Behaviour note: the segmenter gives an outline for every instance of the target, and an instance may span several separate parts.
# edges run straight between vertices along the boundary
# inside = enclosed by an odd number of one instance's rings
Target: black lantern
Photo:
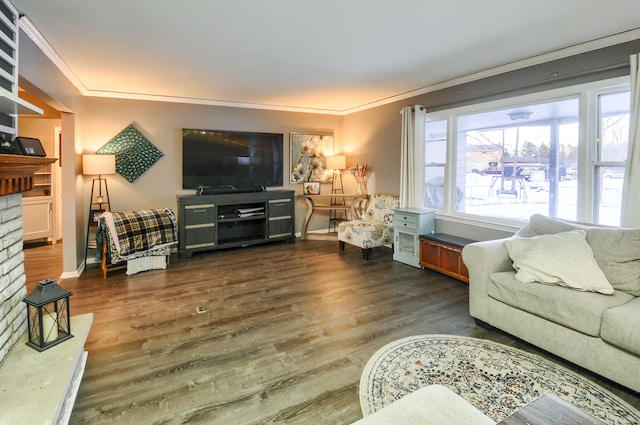
[[[73,294],[62,288],[52,279],[48,279],[39,282],[33,292],[26,296],[23,300],[27,305],[28,321],[28,338],[27,345],[41,352],[68,339],[72,338],[70,327],[70,316],[69,297]]]

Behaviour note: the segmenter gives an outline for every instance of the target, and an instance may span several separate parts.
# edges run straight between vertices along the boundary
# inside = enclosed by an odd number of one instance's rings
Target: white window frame
[[[455,207],[455,191],[456,183],[458,135],[457,130],[457,118],[462,115],[526,106],[534,103],[551,102],[571,98],[579,98],[579,133],[577,219],[584,222],[593,222],[597,209],[595,191],[596,190],[594,177],[596,167],[603,164],[597,161],[596,140],[598,129],[598,95],[617,92],[630,89],[630,76],[625,76],[588,83],[515,97],[427,113],[425,121],[447,120],[447,152],[444,173],[445,188],[443,209],[437,211],[438,219],[472,225],[480,224],[494,229],[511,231],[523,226],[521,221],[456,212]],[[424,180],[422,186],[422,196],[418,199],[420,206],[424,205]],[[422,167],[429,166],[423,162]]]

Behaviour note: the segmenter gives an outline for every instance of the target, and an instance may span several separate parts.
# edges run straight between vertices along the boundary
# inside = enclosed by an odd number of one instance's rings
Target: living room
[[[90,186],[88,177],[81,177],[80,154],[95,152],[131,123],[163,153],[163,157],[132,184],[116,174],[108,179],[112,198],[112,210],[128,210],[144,208],[176,207],[176,195],[189,193],[181,188],[181,128],[194,128],[275,132],[284,134],[284,153],[288,153],[290,132],[321,131],[334,133],[334,152],[346,154],[349,166],[366,163],[370,165],[369,191],[384,193],[398,193],[399,175],[396,167],[383,165],[400,163],[399,135],[401,131],[400,109],[408,104],[424,105],[430,110],[476,97],[485,93],[523,92],[515,88],[536,82],[552,68],[561,74],[562,78],[545,80],[545,89],[567,84],[566,76],[586,74],[596,62],[599,70],[628,60],[629,52],[637,51],[637,40],[633,40],[633,32],[592,44],[586,43],[565,51],[555,52],[455,80],[439,89],[436,84],[423,94],[408,94],[376,107],[358,107],[346,112],[323,113],[321,108],[302,113],[293,108],[249,108],[194,104],[170,96],[156,97],[159,101],[138,100],[144,96],[104,95],[82,95],[65,70],[64,63],[52,61],[47,55],[55,54],[55,47],[42,51],[47,35],[38,37],[36,27],[20,38],[20,73],[22,84],[62,110],[63,144],[72,148],[62,150],[62,192],[73,194],[63,201],[62,211],[75,213],[63,213],[64,273],[70,276],[82,271],[86,230],[72,217],[87,215]],[[461,236],[485,238],[516,230],[515,226],[507,226],[489,236],[486,227],[456,221],[455,226],[463,229]],[[356,181],[346,174],[343,180],[346,193],[355,191]],[[301,203],[296,204],[296,229],[300,228],[305,206]],[[310,229],[322,229],[325,220],[316,216]],[[300,186],[285,180],[283,188],[296,190]],[[448,231],[447,217],[441,216],[443,231]],[[596,49],[604,44],[614,44],[608,49]]]
[[[347,154],[348,166],[368,163],[371,170],[369,192],[397,194],[400,186],[399,166],[389,164],[400,164],[401,108],[408,105],[425,105],[431,111],[458,103],[460,91],[467,91],[462,103],[471,101],[481,87],[483,93],[503,93],[505,81],[514,89],[535,80],[543,68],[561,69],[569,75],[585,73],[591,60],[601,68],[627,61],[629,54],[640,51],[640,40],[636,28],[594,43],[580,43],[558,50],[542,52],[534,57],[509,63],[495,63],[491,70],[480,69],[470,75],[460,74],[448,81],[385,100],[342,110],[289,108],[207,103],[169,95],[128,95],[107,92],[84,94],[75,81],[71,80],[63,62],[56,62],[44,43],[48,35],[22,32],[20,42],[20,83],[36,96],[54,106],[62,113],[59,122],[63,135],[61,191],[65,193],[61,208],[62,248],[60,276],[77,279],[84,272],[85,234],[92,178],[82,175],[81,154],[95,152],[131,123],[164,154],[162,158],[132,183],[117,174],[108,177],[112,210],[131,210],[147,208],[176,208],[176,195],[193,194],[181,187],[181,129],[188,128],[238,130],[283,133],[285,158],[289,156],[289,134],[308,131],[331,132],[335,141],[334,152]],[[519,226],[462,220],[441,214],[436,217],[438,228],[442,231],[479,239],[493,239],[511,234]],[[316,231],[324,231],[328,217],[319,215],[313,218],[309,228]],[[345,192],[352,193],[356,191],[356,181],[346,172],[343,177]],[[296,202],[296,230],[300,229],[305,210],[303,202]],[[283,187],[302,194],[301,185],[290,182],[286,174]],[[361,273],[384,272],[384,267],[366,269],[357,265]],[[567,82],[560,79],[548,82],[545,88],[554,88]],[[466,330],[473,326],[465,315],[461,320]],[[121,277],[116,277],[108,285],[124,285]],[[321,250],[326,261],[334,261],[323,246]],[[331,183],[322,183],[322,193],[330,191]],[[16,1],[17,6],[28,6],[29,2]],[[189,70],[184,70],[177,78],[184,78]],[[483,330],[468,332],[485,335]],[[141,282],[148,278],[141,275],[137,278]],[[261,256],[260,251],[253,249],[254,255]],[[38,137],[34,133],[20,135]],[[446,293],[446,284],[439,289]],[[452,291],[462,291],[463,286]]]

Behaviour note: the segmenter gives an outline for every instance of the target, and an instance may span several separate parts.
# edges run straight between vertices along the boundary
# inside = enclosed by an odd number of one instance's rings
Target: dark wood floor
[[[373,353],[387,343],[409,335],[441,333],[481,337],[536,352],[534,348],[500,332],[478,328],[468,313],[468,289],[466,284],[431,271],[422,270],[392,261],[389,248],[374,249],[370,262],[362,262],[359,249],[347,247],[345,255],[338,255],[337,242],[301,241],[288,245],[281,243],[234,250],[198,254],[186,261],[174,256],[168,269],[127,276],[120,270],[103,280],[97,269],[60,283],[75,294],[71,297],[72,315],[93,312],[94,322],[86,347],[90,355],[71,419],[71,424],[347,424],[361,418],[357,386],[364,366]],[[30,245],[24,252],[29,291],[41,279],[61,276],[61,245]],[[599,382],[635,406],[640,406],[639,395],[580,371]],[[200,305],[206,308],[205,314],[195,312]]]

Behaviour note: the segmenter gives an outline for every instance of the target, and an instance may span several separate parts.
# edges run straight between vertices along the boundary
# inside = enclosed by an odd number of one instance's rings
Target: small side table
[[[346,215],[350,211],[353,219],[355,219],[355,212],[360,208],[360,204],[368,201],[368,195],[364,194],[339,194],[335,193],[328,195],[298,195],[298,199],[304,200],[307,209],[306,214],[303,220],[300,235],[301,240],[337,240],[337,233],[327,233],[323,234],[315,233],[307,233],[307,227],[312,215],[316,211],[324,211],[335,212],[338,210],[344,211]]]
[[[599,425],[605,425],[605,423],[587,413],[552,393],[547,393],[514,413],[495,425],[556,425],[560,424]]]
[[[416,267],[420,268],[419,245],[419,234],[431,232],[435,229],[435,210],[412,208],[399,208],[394,210],[394,247],[393,260],[401,262]]]
[[[468,283],[469,279],[468,271],[462,259],[461,252],[465,245],[476,241],[468,239],[442,233],[420,235],[420,266],[434,270]]]

